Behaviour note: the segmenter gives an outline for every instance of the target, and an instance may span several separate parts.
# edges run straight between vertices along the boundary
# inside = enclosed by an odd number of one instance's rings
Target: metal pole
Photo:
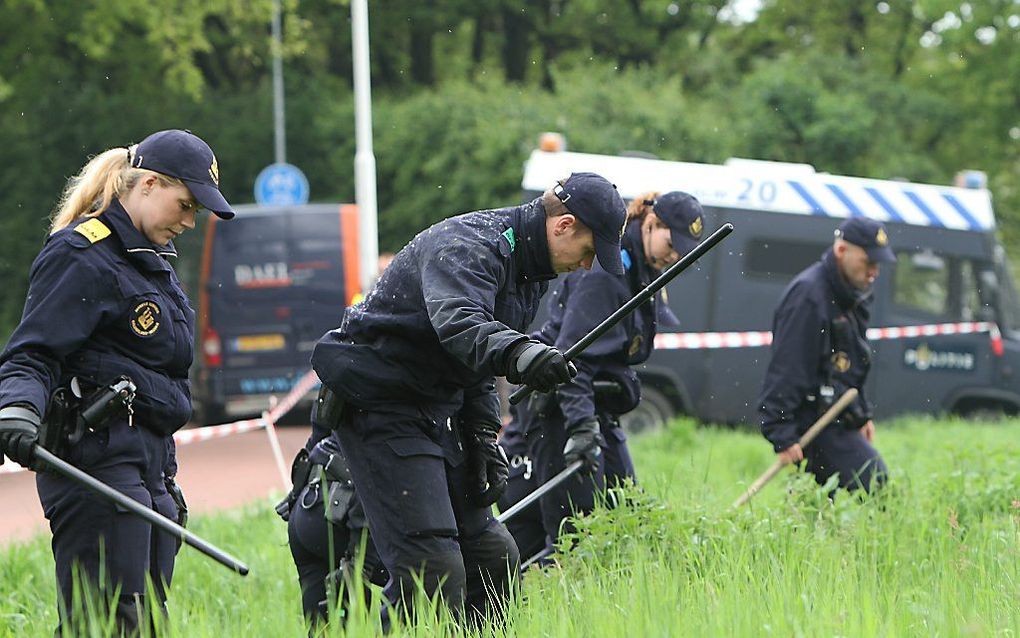
[[[169,533],[242,576],[249,574],[249,568],[237,559],[155,511],[134,500],[54,455],[40,445],[35,445],[34,452],[36,458],[58,473],[106,498],[165,532]]]
[[[800,437],[798,443],[802,449],[807,447],[822,430],[826,427],[858,397],[858,389],[850,388]],[[747,502],[786,465],[782,460],[778,459],[731,505],[732,510],[738,508]]]
[[[354,164],[355,174],[355,197],[359,213],[360,239],[359,243],[360,261],[360,277],[363,294],[368,292],[378,275],[378,247],[376,181],[376,169],[372,138],[371,92],[368,19],[367,0],[351,0],[354,92],[355,106],[356,152]]]
[[[552,478],[516,503],[505,512],[501,513],[496,520],[501,523],[504,523],[520,512],[528,507],[568,478],[580,469],[583,465],[582,461],[578,460],[573,462]]]
[[[273,12],[271,25],[272,39],[273,102],[274,108],[274,137],[275,163],[286,163],[286,149],[284,92],[282,62],[282,32],[281,7],[280,0],[273,0]]]
[[[650,298],[733,231],[734,227],[731,223],[725,223],[711,235],[677,262],[671,266],[641,291],[572,346],[563,354],[568,361],[573,360],[592,343],[615,326],[621,320]],[[509,398],[509,404],[516,405],[533,391],[527,386],[520,386]]]

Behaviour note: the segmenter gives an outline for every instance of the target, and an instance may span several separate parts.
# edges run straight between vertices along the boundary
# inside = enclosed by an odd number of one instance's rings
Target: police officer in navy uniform
[[[291,494],[276,510],[288,523],[288,542],[298,575],[301,590],[303,614],[310,627],[310,636],[329,619],[329,611],[332,604],[344,618],[352,596],[369,593],[352,591],[355,581],[352,569],[361,566],[363,583],[384,586],[388,578],[369,535],[366,516],[355,491],[349,467],[336,436],[319,418],[317,404],[312,412],[312,433],[295,460],[292,476],[294,484]],[[341,598],[329,601],[330,595]]]
[[[311,364],[340,405],[337,432],[367,516],[374,543],[391,578],[383,593],[390,602],[409,612],[418,577],[428,595],[439,594],[455,614],[499,612],[508,598],[519,561],[518,550],[504,526],[495,521],[490,508],[506,485],[507,461],[495,440],[501,424],[493,377],[499,376],[546,391],[570,379],[575,370],[556,348],[530,339],[522,332],[533,319],[549,281],[558,273],[591,267],[595,255],[608,268],[620,269],[619,243],[626,209],[614,185],[593,173],[574,173],[533,201],[514,207],[468,213],[442,221],[417,235],[396,256],[364,301],[348,309],[339,328],[326,334],[314,350]]]
[[[6,457],[37,471],[38,493],[52,532],[62,631],[72,634],[81,629],[83,601],[71,599],[79,571],[85,582],[109,597],[119,587],[119,597],[112,601],[120,629],[132,634],[153,610],[163,610],[179,542],[66,478],[34,465],[41,421],[47,418],[51,395],[75,380],[85,396],[125,375],[138,387],[132,405],[65,448],[65,460],[172,520],[180,520],[187,510],[173,481],[177,468],[172,434],[187,422],[192,412],[188,375],[192,359],[195,315],[167,258],[177,256],[172,239],[195,226],[196,215],[202,207],[228,220],[235,215],[219,191],[219,168],[213,152],[203,140],[188,131],[168,130],[152,134],[136,146],[110,149],[93,158],[67,186],[44,246],[32,265],[24,314],[0,358],[0,449]],[[146,579],[151,579],[156,600],[146,601]],[[48,421],[48,429],[61,425]]]
[[[573,529],[563,521],[573,513],[591,511],[598,495],[628,479],[635,480],[635,470],[618,417],[636,408],[640,398],[640,382],[632,367],[646,361],[653,349],[661,300],[653,297],[592,344],[575,361],[579,373],[570,382],[544,396],[534,395],[527,408],[515,413],[525,434],[538,485],[543,484],[577,459],[586,464],[580,480],[568,480],[540,500],[542,525],[548,544],[554,543],[561,531]],[[662,271],[696,246],[705,229],[702,205],[688,193],[673,191],[660,196],[651,192],[632,201],[622,242],[621,259],[625,270],[615,273],[599,266],[587,272],[575,272],[564,279],[553,294],[549,318],[536,335],[537,339],[560,349],[569,348],[649,284]]]
[[[533,462],[529,453],[527,441],[521,427],[521,419],[513,418],[502,430],[499,441],[509,461],[510,469],[506,488],[497,503],[499,510],[504,512],[538,488]],[[507,528],[518,547],[522,561],[537,556],[545,549],[547,541],[539,507],[533,506],[522,510],[505,523]],[[517,413],[517,405],[512,409]]]
[[[759,404],[762,432],[784,463],[797,463],[806,458],[806,470],[813,473],[820,486],[838,472],[840,488],[870,490],[886,481],[887,467],[873,444],[875,430],[871,408],[863,389],[871,363],[871,350],[866,336],[872,287],[882,264],[896,261],[884,225],[874,220],[855,216],[842,223],[836,231],[834,243],[818,261],[799,274],[784,291],[774,317],[772,355],[763,383]],[[850,387],[860,391],[857,400],[803,451],[797,440],[828,407]]]

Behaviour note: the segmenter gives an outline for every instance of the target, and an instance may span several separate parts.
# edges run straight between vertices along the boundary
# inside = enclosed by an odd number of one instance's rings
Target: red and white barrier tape
[[[308,371],[294,386],[287,395],[268,411],[265,418],[251,419],[178,431],[173,436],[175,443],[180,445],[243,433],[267,427],[267,421],[274,423],[293,408],[302,397],[319,383],[318,378],[314,371]],[[26,469],[11,461],[7,460],[0,468],[0,474],[17,473]]]
[[[676,349],[712,349],[769,346],[772,341],[772,333],[768,331],[747,331],[741,332],[662,333],[655,336],[655,348],[667,350]],[[879,340],[962,334],[982,333],[987,332],[994,341],[1002,339],[997,325],[990,322],[960,322],[950,323],[872,328],[867,331],[868,340]]]

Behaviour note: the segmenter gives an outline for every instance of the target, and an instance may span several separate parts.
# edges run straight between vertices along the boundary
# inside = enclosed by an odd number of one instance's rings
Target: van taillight
[[[997,324],[992,323],[989,331],[991,344],[991,350],[994,355],[1001,358],[1004,354],[1004,345],[1002,336]]]
[[[212,328],[207,328],[203,335],[202,347],[206,366],[213,367],[218,367],[222,365],[222,353],[221,340],[217,332]]]

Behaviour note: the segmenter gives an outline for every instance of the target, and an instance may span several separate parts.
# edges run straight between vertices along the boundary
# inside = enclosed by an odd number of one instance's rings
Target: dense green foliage
[[[862,502],[843,493],[832,503],[807,475],[784,472],[740,512],[726,511],[732,501],[772,460],[767,446],[757,434],[676,423],[665,432],[635,438],[633,446],[642,488],[629,493],[629,505],[582,518],[576,548],[561,558],[560,567],[526,574],[521,599],[513,604],[505,631],[482,630],[481,635],[512,636],[902,636],[994,636],[1020,633],[1020,440],[1017,420],[986,424],[915,419],[880,426],[878,443],[892,471],[892,487],[878,498]],[[181,553],[171,598],[171,636],[222,637],[301,635],[299,591],[286,543],[286,529],[266,502],[242,511],[198,518],[193,529],[251,564],[251,576],[241,580],[190,549]],[[7,549],[0,557],[0,636],[44,635],[54,623],[52,565],[45,538]],[[464,635],[447,621],[426,616],[400,636]],[[375,615],[362,610],[353,616],[349,636],[375,635]]]
[[[987,170],[1006,240],[1020,236],[1019,141],[1020,8],[1012,1],[903,0],[894,2],[763,0],[758,14],[740,16],[723,0],[442,0],[390,0],[370,2],[381,248],[396,249],[423,225],[455,212],[517,201],[523,161],[543,129],[564,132],[572,150],[611,153],[634,149],[669,159],[716,162],[731,156],[809,162],[824,171],[947,183],[962,167]],[[7,333],[20,316],[29,265],[44,236],[45,221],[65,180],[93,153],[137,140],[158,127],[188,127],[207,138],[217,151],[224,189],[232,202],[250,201],[255,175],[273,160],[269,25],[271,0],[165,0],[142,5],[124,0],[76,2],[0,0],[0,143],[6,157],[0,179],[0,334]],[[288,159],[307,172],[315,201],[353,200],[353,116],[349,5],[343,0],[284,0]],[[185,271],[198,255],[193,251],[183,257]]]

